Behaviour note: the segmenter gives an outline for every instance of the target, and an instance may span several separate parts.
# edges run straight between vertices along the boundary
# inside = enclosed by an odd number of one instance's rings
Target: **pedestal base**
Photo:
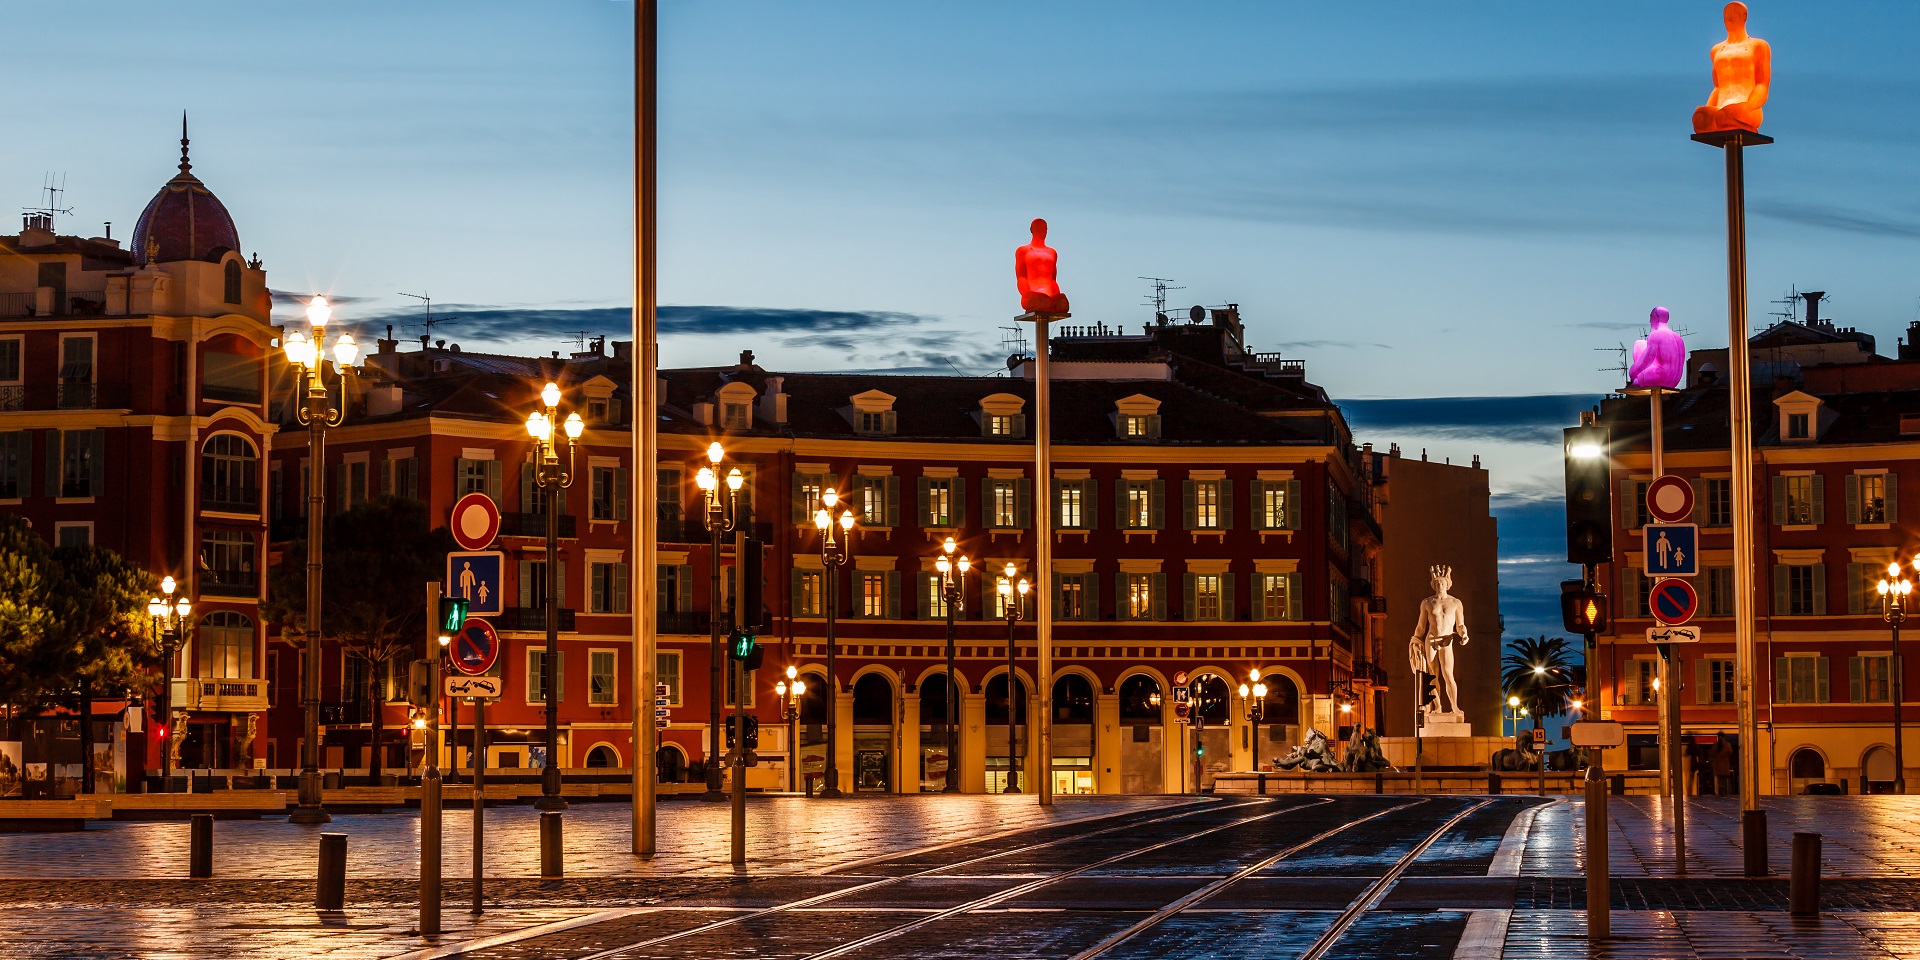
[[[1471,725],[1463,721],[1428,719],[1416,734],[1421,738],[1471,738]]]

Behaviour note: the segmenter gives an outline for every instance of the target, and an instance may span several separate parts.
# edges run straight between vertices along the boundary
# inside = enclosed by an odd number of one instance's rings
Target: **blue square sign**
[[[468,616],[498,616],[504,608],[503,585],[504,555],[501,551],[475,551],[471,552],[452,552],[447,555],[447,573],[443,588],[445,596],[466,599],[469,603]]]
[[[1699,567],[1698,525],[1692,524],[1663,524],[1649,523],[1643,529],[1644,546],[1643,571],[1650,577],[1693,577],[1698,575]]]

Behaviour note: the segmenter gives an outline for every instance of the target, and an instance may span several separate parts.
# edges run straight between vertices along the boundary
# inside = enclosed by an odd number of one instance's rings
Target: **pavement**
[[[1707,797],[1689,801],[1687,875],[1679,877],[1661,799],[1610,797],[1613,938],[1600,945],[1585,940],[1583,802],[1522,797],[1064,797],[1048,809],[1025,797],[927,795],[824,802],[773,796],[750,803],[749,870],[726,863],[727,805],[678,800],[660,806],[660,855],[630,855],[626,806],[584,803],[566,811],[567,880],[538,879],[536,812],[523,806],[488,809],[487,913],[468,914],[469,811],[447,811],[445,932],[434,938],[416,933],[418,814],[349,815],[312,829],[275,819],[216,823],[216,879],[185,880],[185,823],[114,823],[76,834],[0,835],[0,901],[9,917],[34,917],[0,940],[0,958],[303,957],[506,960],[651,957],[1072,957],[1549,958],[1920,957],[1920,797],[1769,797],[1771,879],[1741,878],[1737,801]],[[1795,830],[1824,834],[1823,915],[1807,920],[1787,914],[1787,847]],[[349,836],[348,912],[322,918],[311,907],[317,833]]]

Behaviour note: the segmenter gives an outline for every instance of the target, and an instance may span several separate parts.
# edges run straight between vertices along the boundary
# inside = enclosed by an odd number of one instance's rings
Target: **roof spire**
[[[182,119],[181,156],[179,169],[182,174],[190,174],[191,166],[188,149],[189,143],[187,125],[187,112],[183,108]]]

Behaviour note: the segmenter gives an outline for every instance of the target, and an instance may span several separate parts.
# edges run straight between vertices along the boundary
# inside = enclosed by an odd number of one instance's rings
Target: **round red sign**
[[[1650,483],[1645,494],[1649,513],[1662,523],[1684,523],[1694,510],[1695,496],[1692,488],[1683,478],[1673,475],[1663,475]]]
[[[1648,604],[1653,617],[1661,623],[1670,626],[1679,626],[1691,620],[1698,610],[1698,594],[1686,579],[1670,578],[1658,580],[1650,590]]]
[[[470,618],[465,621],[461,629],[452,639],[449,659],[460,672],[473,676],[485,674],[492,668],[500,652],[500,640],[491,623],[484,619]]]
[[[449,528],[457,543],[466,550],[483,550],[491,545],[499,533],[501,516],[498,508],[487,494],[475,492],[464,495],[456,503],[452,511]]]

